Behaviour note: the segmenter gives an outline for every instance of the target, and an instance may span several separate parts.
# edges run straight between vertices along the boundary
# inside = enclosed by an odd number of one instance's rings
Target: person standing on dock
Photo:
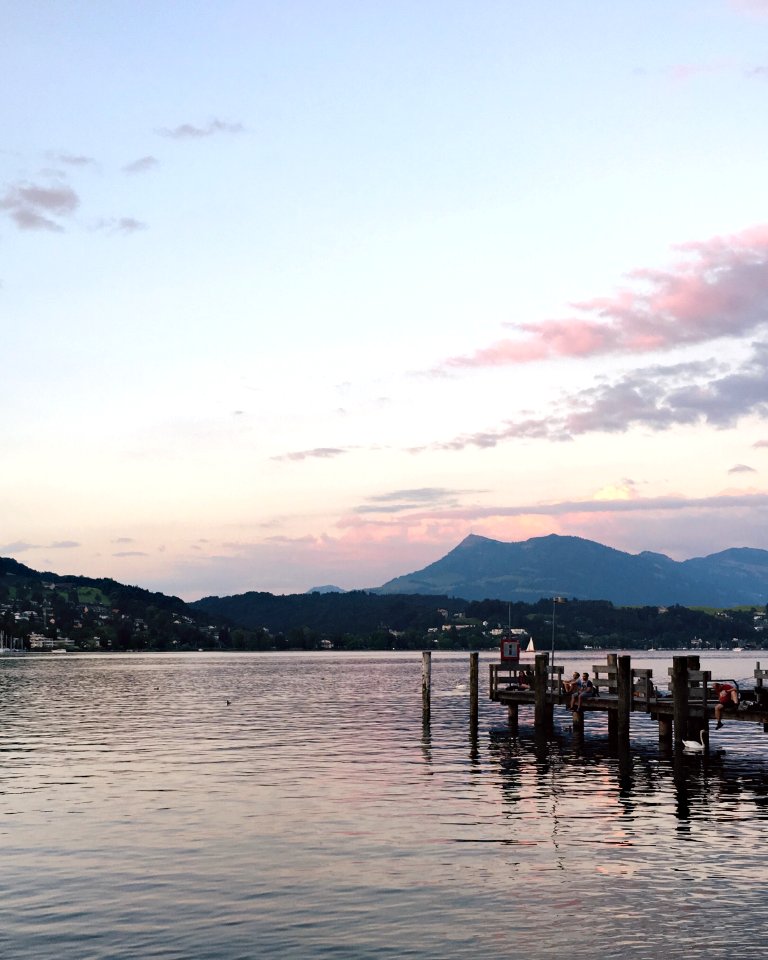
[[[734,684],[726,682],[715,682],[712,687],[713,691],[718,697],[718,702],[715,707],[716,729],[720,729],[723,725],[722,716],[724,710],[733,710],[737,709],[739,701],[738,689]]]

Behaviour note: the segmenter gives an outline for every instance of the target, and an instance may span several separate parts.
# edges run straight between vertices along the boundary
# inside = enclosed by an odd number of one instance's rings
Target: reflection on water
[[[761,850],[768,793],[768,740],[753,726],[731,723],[718,733],[724,756],[670,758],[659,753],[656,728],[646,716],[633,715],[631,751],[617,755],[609,749],[605,717],[589,718],[585,737],[575,738],[561,712],[552,738],[538,737],[524,708],[516,739],[503,734],[504,710],[482,699],[478,729],[469,728],[466,654],[434,657],[431,724],[421,723],[420,655],[186,655],[29,657],[0,662],[0,837],[4,868],[0,877],[0,955],[5,958],[177,958],[330,957],[501,958],[517,952],[532,957],[725,957],[760,944],[768,910],[763,894]],[[754,661],[718,662],[723,676],[749,677]],[[653,661],[659,676],[670,660]]]

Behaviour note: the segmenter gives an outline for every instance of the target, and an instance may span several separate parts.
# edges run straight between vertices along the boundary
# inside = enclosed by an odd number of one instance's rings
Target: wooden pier
[[[542,730],[552,730],[555,708],[564,708],[572,712],[574,730],[583,730],[586,717],[593,712],[607,712],[609,739],[619,747],[628,747],[632,713],[645,713],[658,723],[660,747],[682,751],[685,739],[702,743],[706,754],[709,747],[709,721],[714,718],[717,704],[711,671],[701,671],[698,655],[675,656],[663,683],[669,685],[669,692],[660,692],[654,683],[651,669],[632,669],[630,655],[608,654],[605,664],[592,664],[591,674],[598,691],[594,697],[583,701],[581,710],[571,711],[571,694],[564,692],[562,680],[564,668],[550,663],[548,653],[536,654],[532,671],[529,665],[522,665],[527,674],[526,683],[520,684],[521,665],[497,663],[490,665],[490,699],[507,708],[510,733],[517,733],[519,707],[533,707],[535,727]],[[768,670],[762,670],[758,661],[754,672],[755,690],[741,690],[739,707],[723,711],[723,721],[761,724],[763,732],[768,732]]]

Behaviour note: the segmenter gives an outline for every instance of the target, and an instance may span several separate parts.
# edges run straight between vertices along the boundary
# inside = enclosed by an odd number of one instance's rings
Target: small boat
[[[525,651],[526,653],[530,653],[535,652],[535,647],[533,638],[531,638],[527,646]]]

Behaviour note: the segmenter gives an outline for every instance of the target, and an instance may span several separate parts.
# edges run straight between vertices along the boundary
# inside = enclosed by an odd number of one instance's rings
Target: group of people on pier
[[[570,707],[572,711],[580,711],[583,705],[583,701],[597,696],[597,689],[588,672],[579,673],[578,671],[574,671],[570,680],[565,680],[563,683],[564,692],[571,694]]]
[[[562,681],[562,689],[564,693],[570,695],[570,709],[575,712],[583,709],[584,701],[594,698],[599,694],[596,684],[591,678],[589,672],[574,671],[570,679]],[[718,699],[714,710],[717,730],[723,726],[723,712],[739,709],[739,692],[737,684],[727,681],[717,681],[712,684],[712,691]],[[533,688],[533,672],[530,667],[525,669],[520,668],[515,682],[509,685],[508,689],[528,690]]]

